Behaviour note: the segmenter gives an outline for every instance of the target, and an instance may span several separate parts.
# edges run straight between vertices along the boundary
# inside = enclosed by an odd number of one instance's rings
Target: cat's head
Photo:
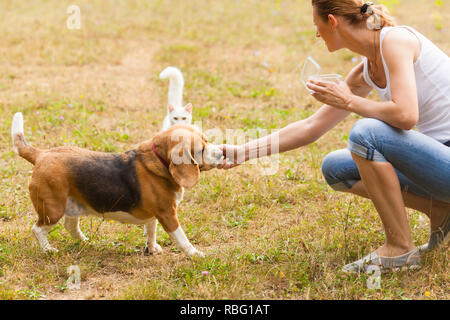
[[[171,125],[180,124],[191,124],[192,120],[192,109],[193,107],[191,103],[190,103],[183,107],[175,107],[171,104],[169,104],[168,108],[169,112],[169,116]]]

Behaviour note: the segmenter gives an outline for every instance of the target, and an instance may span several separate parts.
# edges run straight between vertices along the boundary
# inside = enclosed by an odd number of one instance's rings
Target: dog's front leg
[[[190,257],[197,256],[204,257],[204,253],[196,249],[190,242],[186,236],[178,221],[175,210],[175,212],[167,213],[158,215],[158,220],[174,242],[177,247],[183,252]]]
[[[190,242],[186,236],[181,226],[177,226],[179,227],[173,232],[169,232],[170,236],[177,246],[179,248],[186,254],[190,257],[197,256],[204,257],[205,255],[204,253],[196,249]]]
[[[162,250],[161,246],[157,244],[156,240],[157,226],[157,220],[154,216],[149,222],[144,225],[145,234],[147,238],[147,246],[145,250],[145,254],[158,254],[162,252]]]

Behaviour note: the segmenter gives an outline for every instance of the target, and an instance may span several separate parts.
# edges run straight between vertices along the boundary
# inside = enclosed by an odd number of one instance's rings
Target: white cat
[[[190,103],[183,107],[182,103],[184,82],[183,76],[180,70],[175,67],[168,67],[160,73],[160,78],[163,79],[170,78],[168,96],[168,113],[164,120],[162,131],[169,129],[173,125],[182,123],[191,124],[192,120],[192,104]],[[177,205],[183,200],[184,192],[184,188],[180,188],[183,190],[176,194]],[[144,236],[147,236],[147,229],[145,224],[144,227]],[[146,250],[146,253],[151,253]]]
[[[160,73],[160,78],[163,79],[169,78],[170,79],[168,95],[168,111],[167,115],[164,120],[162,130],[166,130],[172,126],[176,124],[184,123],[191,124],[192,120],[192,104],[190,103],[185,106],[184,107],[182,103],[183,97],[183,93],[184,81],[183,76],[181,72],[178,68],[174,67],[168,67]]]

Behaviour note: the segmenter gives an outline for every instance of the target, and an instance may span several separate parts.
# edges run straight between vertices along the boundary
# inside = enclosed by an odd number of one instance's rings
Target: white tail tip
[[[184,79],[182,78],[182,74],[181,72],[178,68],[169,66],[170,67],[165,68],[160,74],[160,79],[164,79],[174,77]]]
[[[13,148],[16,153],[18,152],[17,148],[14,144],[14,139],[15,135],[24,133],[23,124],[23,116],[21,112],[17,112],[19,113],[15,113],[12,123],[11,134],[13,146]]]

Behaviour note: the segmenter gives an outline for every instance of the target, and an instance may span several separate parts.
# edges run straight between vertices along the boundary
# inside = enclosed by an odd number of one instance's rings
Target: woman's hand
[[[225,170],[233,168],[245,162],[245,150],[243,146],[231,145],[222,145],[218,147],[221,148],[223,153],[224,159],[223,163],[222,164],[217,166],[218,169],[225,169]]]
[[[315,92],[311,94],[315,99],[323,103],[334,107],[339,109],[348,110],[353,97],[353,94],[346,82],[339,80],[335,82],[329,81],[318,81],[310,80],[307,84],[308,88]]]

